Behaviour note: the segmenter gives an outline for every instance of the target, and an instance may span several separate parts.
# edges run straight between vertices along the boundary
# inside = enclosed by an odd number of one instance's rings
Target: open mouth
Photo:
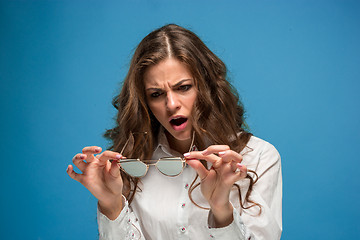
[[[177,126],[179,126],[186,122],[187,120],[187,118],[179,117],[181,118],[172,119],[170,122],[170,124]]]
[[[176,118],[172,119],[171,118],[170,123],[174,130],[182,130],[186,127],[188,120],[188,118],[183,117],[180,117]]]

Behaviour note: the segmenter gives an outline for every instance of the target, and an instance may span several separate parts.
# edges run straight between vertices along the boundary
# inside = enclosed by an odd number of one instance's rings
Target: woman
[[[115,128],[107,131],[105,136],[112,140],[113,145],[110,150],[102,152],[101,148],[96,146],[86,147],[73,158],[73,162],[83,173],[75,173],[71,164],[67,170],[70,177],[82,183],[98,200],[98,216],[99,234],[102,239],[280,239],[282,229],[281,210],[282,186],[280,156],[272,145],[253,136],[244,129],[243,108],[239,102],[237,94],[226,79],[226,68],[223,62],[211,52],[194,33],[177,25],[171,24],[153,31],[140,42],[134,54],[120,94],[114,100],[114,105],[118,110]]]

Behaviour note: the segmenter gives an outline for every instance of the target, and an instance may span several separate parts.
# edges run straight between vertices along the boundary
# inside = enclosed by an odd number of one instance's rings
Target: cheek
[[[192,109],[193,109],[196,103],[197,99],[197,94],[195,94],[189,99],[188,104],[188,106]]]
[[[160,121],[162,120],[160,119],[163,114],[164,110],[163,109],[165,108],[162,108],[158,105],[160,104],[156,104],[152,103],[153,104],[148,104],[149,108],[155,117]]]

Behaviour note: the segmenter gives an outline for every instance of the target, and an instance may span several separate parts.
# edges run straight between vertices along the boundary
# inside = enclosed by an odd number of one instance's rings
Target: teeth
[[[179,119],[183,117],[174,117],[176,118],[172,118],[170,121],[178,120]]]

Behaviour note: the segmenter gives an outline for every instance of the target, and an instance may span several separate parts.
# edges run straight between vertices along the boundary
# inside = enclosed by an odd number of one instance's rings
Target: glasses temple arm
[[[131,137],[129,137],[123,147],[120,153],[120,155],[122,155],[129,142],[130,138]]]
[[[139,133],[147,134],[147,132],[137,132],[133,133],[131,132],[129,137],[123,147],[120,153],[120,155],[122,155],[130,140],[131,135],[136,134],[141,134]]]
[[[188,153],[189,152],[192,150],[192,149],[194,141],[195,135],[195,130],[193,133],[192,139]]]

